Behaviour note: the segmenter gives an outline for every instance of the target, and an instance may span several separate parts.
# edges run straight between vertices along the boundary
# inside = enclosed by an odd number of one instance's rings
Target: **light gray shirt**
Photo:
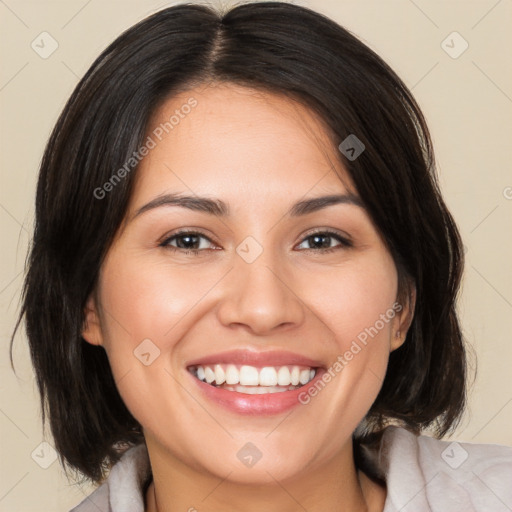
[[[493,444],[479,444],[442,441],[424,435],[418,436],[400,427],[391,426],[386,428],[377,449],[368,455],[386,481],[387,495],[383,512],[512,512],[512,447]],[[151,468],[145,443],[126,450],[119,462],[113,466],[107,480],[70,512],[144,512],[144,490],[151,477]]]

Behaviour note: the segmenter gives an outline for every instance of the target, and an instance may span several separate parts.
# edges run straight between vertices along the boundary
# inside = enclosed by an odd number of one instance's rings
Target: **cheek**
[[[373,257],[359,260],[349,267],[332,270],[331,276],[320,276],[315,280],[316,286],[308,285],[309,305],[324,325],[331,361],[328,372],[315,397],[304,397],[304,400],[318,401],[327,416],[336,420],[331,423],[333,430],[328,433],[334,440],[355,428],[371,406],[380,389],[386,372],[394,322],[399,309],[396,304],[397,282],[396,268],[390,256],[383,253]],[[338,425],[345,425],[341,431]]]
[[[104,309],[108,327],[108,341],[111,349],[115,348],[120,338],[126,340],[121,344],[125,352],[130,346],[133,350],[145,339],[150,338],[162,352],[172,347],[173,341],[177,339],[177,333],[181,331],[188,312],[193,309],[215,281],[207,275],[202,279],[197,279],[197,273],[183,267],[170,267],[158,262],[145,261],[137,258],[131,259],[127,258],[114,268],[106,266],[102,283],[102,305]]]
[[[198,298],[187,282],[187,272],[170,272],[157,263],[142,262],[139,258],[117,257],[106,261],[102,270],[100,289],[104,345],[118,390],[125,404],[135,418],[143,425],[151,424],[153,413],[162,408],[167,411],[173,410],[173,405],[167,401],[174,388],[173,371],[169,361],[169,354],[174,353],[175,345],[186,322],[182,321],[186,312]]]
[[[156,261],[141,255],[121,257],[118,252],[105,262],[100,283],[101,304],[103,312],[103,326],[104,344],[116,383],[123,399],[134,416],[142,422],[147,410],[158,408],[166,401],[172,390],[179,392],[179,387],[171,376],[177,376],[183,361],[181,341],[207,311],[209,304],[210,292],[221,276],[207,270],[206,265],[202,271],[191,265],[170,265],[159,257]],[[168,403],[169,409],[175,407]]]
[[[365,338],[375,338],[381,334],[385,336],[390,334],[393,319],[396,313],[393,309],[396,300],[397,288],[397,275],[394,263],[390,256],[383,252],[356,259],[343,267],[335,268],[324,274],[317,274],[314,280],[304,280],[302,287],[304,291],[304,300],[326,327],[341,353],[349,349],[352,341],[358,339],[364,344]]]

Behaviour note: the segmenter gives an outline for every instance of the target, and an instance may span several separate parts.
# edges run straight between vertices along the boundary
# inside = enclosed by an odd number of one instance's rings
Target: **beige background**
[[[373,1],[311,0],[298,2],[325,13],[355,33],[386,60],[413,91],[427,117],[437,151],[442,190],[461,231],[467,250],[467,263],[460,303],[464,332],[477,353],[479,369],[471,394],[469,411],[453,440],[512,444],[512,384],[510,364],[512,360],[512,187],[511,156],[512,98],[511,37],[512,2],[508,0],[455,1],[399,0]],[[45,439],[41,430],[39,407],[24,334],[17,335],[14,353],[17,376],[9,369],[8,344],[19,302],[25,256],[33,220],[34,187],[39,163],[47,137],[63,106],[78,81],[101,50],[126,28],[169,3],[154,1],[75,0],[47,1],[0,0],[2,65],[0,73],[1,129],[1,151],[0,225],[1,235],[0,295],[1,370],[0,434],[0,511],[67,511],[92,489],[67,483],[57,461],[44,470],[36,461],[50,463],[51,449],[38,446]],[[45,60],[31,48],[31,42],[45,30],[58,42],[58,49]],[[458,58],[452,58],[462,49],[465,41],[470,45]],[[454,30],[461,34],[448,37]]]

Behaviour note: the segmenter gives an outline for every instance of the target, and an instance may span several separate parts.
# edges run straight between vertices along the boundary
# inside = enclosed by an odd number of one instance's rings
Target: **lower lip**
[[[299,396],[304,393],[308,394],[308,389],[316,383],[326,371],[322,368],[318,368],[315,377],[307,384],[293,390],[281,392],[254,395],[233,391],[229,391],[222,388],[213,386],[198,379],[187,370],[187,372],[196,383],[207,398],[231,411],[241,414],[250,415],[270,415],[282,413],[302,404],[299,400]]]

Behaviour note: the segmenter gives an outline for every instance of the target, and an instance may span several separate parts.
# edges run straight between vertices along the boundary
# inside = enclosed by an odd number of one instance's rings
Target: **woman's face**
[[[389,353],[404,340],[403,319],[408,307],[397,304],[397,275],[394,262],[366,212],[319,119],[307,109],[286,98],[228,84],[197,88],[166,101],[153,117],[126,219],[102,266],[96,297],[89,300],[84,338],[106,350],[120,394],[130,411],[143,427],[150,453],[199,471],[241,482],[255,482],[289,478],[350,456],[351,435],[376,398],[386,371]],[[310,201],[326,196],[343,196],[337,201]],[[190,196],[179,204],[172,201],[178,196]],[[401,339],[394,335],[401,328]]]

